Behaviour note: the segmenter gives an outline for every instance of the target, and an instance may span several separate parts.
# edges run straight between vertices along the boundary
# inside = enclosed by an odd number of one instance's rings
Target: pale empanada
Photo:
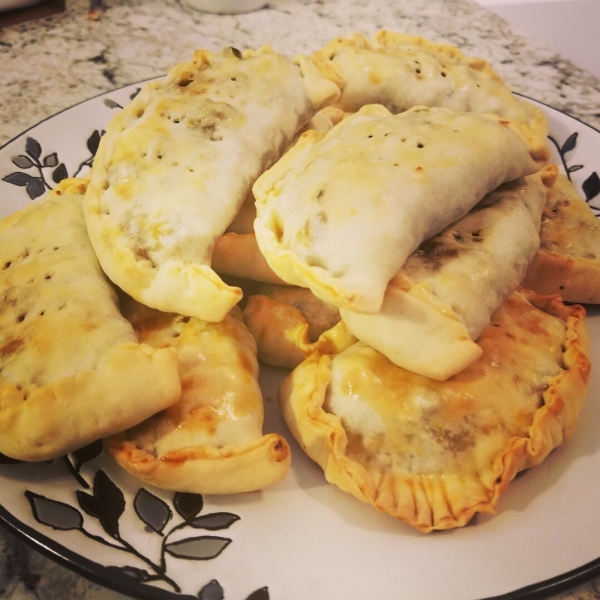
[[[548,189],[556,177],[556,166],[544,167],[544,174],[537,174],[504,184],[486,196],[469,214],[426,241],[410,256],[388,285],[381,311],[376,314],[364,314],[341,308],[340,315],[351,333],[383,354],[395,364],[425,376],[442,380],[462,370],[482,353],[477,339],[492,314],[522,281],[526,270],[538,248],[540,220]]]
[[[565,301],[600,304],[600,228],[597,217],[587,203],[582,198],[571,181],[564,174],[560,174],[555,185],[550,189],[544,209],[540,233],[540,246],[526,274],[523,285],[541,294],[558,293]]]
[[[509,483],[519,471],[540,463],[552,450],[573,434],[584,399],[590,366],[583,307],[563,305],[558,296],[541,297],[529,292],[515,292],[502,304],[480,337],[483,353],[475,363],[445,382],[431,380],[395,366],[379,353],[361,342],[334,356],[314,354],[288,375],[281,388],[281,401],[286,422],[306,453],[323,468],[327,480],[354,496],[424,532],[463,526],[478,512],[494,512]]]
[[[515,122],[526,136],[533,158],[544,161],[549,158],[547,135],[548,127],[546,116],[531,103],[514,95],[490,65],[484,59],[468,57],[455,47],[436,43],[421,37],[382,30],[377,32],[371,40],[360,34],[334,40],[325,47],[312,55],[312,60],[342,88],[342,94],[337,105],[345,111],[354,112],[366,104],[382,104],[395,114],[417,105],[446,107],[461,112],[492,113]]]
[[[521,136],[496,116],[454,112],[448,109],[417,107],[395,116],[379,105],[371,105],[344,119],[324,135],[310,130],[270,169],[260,176],[253,188],[257,210],[255,233],[259,248],[273,271],[287,283],[311,289],[315,295],[332,304],[360,312],[375,313],[380,310],[387,284],[419,244],[463,216],[488,193],[503,183],[537,171],[538,167],[531,158]]]
[[[255,342],[242,320],[240,310],[236,307],[220,323],[210,323],[191,317],[159,312],[126,298],[122,302],[124,315],[130,319],[141,340],[158,348],[172,347],[177,350],[182,388],[181,398],[177,403],[137,426],[107,440],[108,449],[122,467],[145,482],[163,488],[189,492],[215,494],[244,492],[261,489],[279,481],[287,474],[291,459],[289,447],[285,439],[275,433],[262,434],[264,409],[262,393],[257,380],[258,370]]]
[[[196,51],[192,62],[176,65],[165,79],[147,84],[133,101],[110,122],[96,154],[84,206],[90,236],[102,267],[113,282],[137,300],[157,309],[218,321],[240,300],[241,290],[224,284],[211,267],[211,257],[215,241],[229,226],[246,198],[256,177],[279,157],[297,132],[320,108],[337,99],[340,91],[335,84],[325,78],[307,58],[300,56],[292,60],[267,48],[242,53],[231,48],[216,55],[206,50]]]
[[[268,265],[257,244],[254,232],[254,222],[256,218],[256,209],[254,196],[251,192],[246,198],[240,209],[224,234],[216,240],[212,257],[212,267],[217,274],[230,278],[238,278],[247,279],[268,284],[286,284],[283,280],[275,274]],[[328,131],[344,117],[343,112],[332,107],[326,107],[318,112],[309,122],[295,137],[288,149],[294,146],[298,138],[304,131],[313,130],[320,132]]]
[[[180,393],[177,359],[174,349],[156,349],[144,344],[140,345],[131,325],[120,314],[116,293],[100,268],[87,234],[82,205],[86,181],[72,179],[63,181],[45,198],[0,221],[0,452],[18,459],[31,461],[51,459],[135,424],[176,401]]]

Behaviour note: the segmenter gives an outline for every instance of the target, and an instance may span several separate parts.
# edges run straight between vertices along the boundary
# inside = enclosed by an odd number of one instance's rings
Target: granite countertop
[[[271,0],[266,8],[257,12],[234,16],[211,15],[192,10],[179,0],[103,0],[98,20],[88,18],[89,1],[67,0],[66,13],[0,30],[0,53],[2,80],[0,91],[0,146],[38,122],[68,107],[106,91],[164,73],[175,63],[189,58],[194,50],[202,47],[216,50],[229,45],[244,48],[267,44],[284,53],[310,52],[335,37],[358,31],[370,34],[382,27],[416,34],[460,47],[466,54],[486,57],[514,90],[553,106],[600,129],[600,81],[538,43],[516,35],[505,21],[470,0],[412,0],[408,2],[349,0]],[[86,580],[46,558],[20,541],[11,533],[0,531],[0,597],[10,599],[75,599],[96,600],[120,596]],[[600,577],[554,598],[588,600],[600,598]]]

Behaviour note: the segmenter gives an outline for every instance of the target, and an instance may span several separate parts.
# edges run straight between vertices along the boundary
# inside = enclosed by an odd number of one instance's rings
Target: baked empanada
[[[157,349],[139,343],[131,325],[120,313],[116,292],[100,268],[87,234],[82,205],[87,180],[68,179],[63,181],[42,200],[31,204],[0,222],[0,452],[17,459],[30,461],[51,459],[140,422],[179,399],[180,389],[176,352],[171,348]]]
[[[482,354],[477,339],[492,314],[522,281],[526,270],[539,246],[539,226],[548,188],[556,178],[556,166],[544,168],[544,175],[537,174],[504,184],[486,196],[469,214],[426,241],[410,256],[388,285],[381,311],[376,314],[364,314],[341,308],[340,315],[351,333],[383,354],[395,364],[425,376],[442,380],[462,370]]]
[[[560,174],[555,185],[550,189],[544,209],[540,233],[540,248],[534,257],[523,282],[524,286],[543,294],[558,293],[565,301],[600,304],[600,228],[597,217],[587,203],[582,198],[566,175]]]
[[[455,47],[435,43],[422,37],[381,30],[370,40],[361,34],[336,39],[312,55],[313,61],[342,88],[342,94],[336,106],[353,113],[366,104],[382,104],[395,114],[418,105],[445,107],[460,112],[492,113],[517,123],[527,138],[532,156],[537,160],[545,161],[549,158],[547,120],[543,112],[526,100],[515,96],[490,65],[484,59],[468,57]]]
[[[259,282],[275,284],[285,284],[283,280],[275,274],[266,261],[258,246],[254,232],[245,233],[227,232],[216,240],[212,263],[212,268],[221,276],[248,279]]]
[[[165,79],[147,84],[133,101],[110,121],[95,158],[85,202],[85,212],[90,236],[102,267],[113,282],[138,301],[157,309],[194,316],[211,321],[220,321],[241,298],[240,289],[225,285],[210,266],[215,242],[233,220],[259,174],[279,157],[299,130],[322,107],[336,100],[339,95],[337,86],[325,78],[305,56],[292,60],[268,48],[242,53],[230,48],[216,55],[206,50],[196,51],[192,62],[176,65]]]
[[[340,320],[339,310],[314,296],[310,290],[294,286],[259,284],[247,295],[243,311],[245,321],[257,344],[257,354],[259,359],[270,365],[288,368],[294,368],[316,350],[326,353],[332,349],[351,344],[356,341]]]
[[[539,464],[551,451],[573,434],[584,399],[590,368],[583,307],[563,305],[558,296],[541,297],[527,291],[515,291],[496,312],[479,339],[484,352],[474,364],[445,382],[434,381],[399,368],[361,341],[333,356],[314,353],[284,380],[280,392],[283,413],[290,430],[308,455],[321,466],[328,481],[361,500],[425,532],[464,526],[477,512],[496,512],[501,494],[519,471]]]
[[[289,468],[291,457],[287,441],[276,433],[262,434],[264,411],[262,394],[257,380],[258,370],[255,341],[243,323],[240,310],[236,307],[220,323],[209,323],[196,318],[158,312],[125,297],[122,302],[123,312],[131,321],[141,340],[158,348],[176,348],[183,393],[177,403],[140,424],[107,440],[107,447],[118,463],[129,472],[144,481],[162,488],[180,491],[212,494],[235,493],[261,489],[282,480]]]
[[[503,183],[537,171],[538,167],[532,159],[522,138],[508,123],[492,115],[457,113],[447,109],[417,107],[395,116],[379,105],[370,105],[347,117],[325,134],[309,131],[270,169],[261,175],[253,187],[257,210],[255,233],[259,248],[273,271],[286,283],[310,288],[315,295],[332,304],[359,312],[375,313],[380,310],[387,284],[418,245],[463,216],[488,193]]]

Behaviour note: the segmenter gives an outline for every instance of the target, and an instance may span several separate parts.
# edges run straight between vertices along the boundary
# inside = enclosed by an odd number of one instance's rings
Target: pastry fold
[[[215,242],[233,221],[256,178],[279,157],[299,130],[324,106],[336,100],[339,95],[338,87],[323,76],[306,57],[300,56],[292,60],[268,48],[242,53],[230,47],[218,54],[205,50],[195,52],[192,62],[175,65],[164,80],[151,82],[110,122],[95,157],[85,203],[85,213],[90,236],[102,267],[113,282],[135,299],[156,309],[188,315],[212,321],[220,321],[241,298],[241,290],[224,283],[210,266]]]
[[[87,180],[68,179],[63,181],[42,200],[31,204],[0,222],[0,452],[17,459],[31,461],[52,459],[137,423],[172,404],[179,398],[180,385],[175,351],[169,348],[159,349],[140,343],[131,325],[120,313],[116,292],[100,268],[87,234],[82,205]]]
[[[262,393],[257,379],[258,371],[255,342],[243,322],[240,310],[236,307],[220,323],[210,323],[196,318],[161,312],[146,307],[129,298],[124,298],[122,303],[124,315],[131,321],[141,340],[157,348],[175,348],[178,357],[182,391],[177,403],[140,424],[108,439],[107,447],[119,465],[142,481],[162,488],[186,492],[213,494],[237,493],[262,489],[283,479],[288,472],[291,458],[289,446],[283,437],[275,433],[262,434],[264,409]]]
[[[294,368],[312,353],[318,350],[325,353],[350,345],[356,341],[342,322],[337,308],[320,300],[307,289],[294,286],[259,284],[248,295],[243,309],[244,319],[257,344],[257,354],[259,359],[268,364],[279,367]]]
[[[418,105],[445,107],[460,112],[492,113],[515,122],[526,137],[531,154],[538,161],[545,162],[549,159],[547,119],[542,111],[526,100],[515,95],[487,61],[476,57],[469,57],[451,45],[437,43],[419,36],[380,30],[371,39],[357,33],[347,38],[337,38],[311,56],[322,71],[340,86],[342,93],[337,106],[348,112],[356,112],[362,105],[375,103],[384,105],[395,114]]]
[[[430,378],[443,380],[459,372],[475,360],[483,352],[476,341],[493,313],[521,282],[530,263],[539,247],[539,230],[542,211],[549,188],[556,176],[556,167],[545,167],[544,174],[537,174],[504,184],[486,196],[469,214],[426,241],[410,256],[388,285],[382,308],[378,314],[365,314],[341,308],[340,315],[350,332],[359,339],[378,350],[395,364]]]
[[[347,117],[325,134],[309,131],[270,169],[260,176],[253,188],[257,211],[255,230],[257,243],[271,269],[285,282],[308,288],[326,302],[358,312],[375,313],[380,310],[387,285],[408,257],[421,243],[466,214],[488,193],[506,181],[534,173],[538,170],[521,137],[509,124],[492,115],[456,113],[447,109],[417,107],[396,116],[380,105],[370,105]]]
[[[463,526],[478,512],[495,513],[502,494],[518,472],[541,463],[554,448],[573,435],[585,397],[590,367],[584,308],[578,305],[565,306],[558,296],[540,296],[518,289],[500,306],[479,338],[484,353],[465,370],[442,383],[399,368],[361,341],[336,355],[313,354],[285,378],[279,395],[286,423],[303,449],[323,470],[327,481],[378,509],[424,532]]]

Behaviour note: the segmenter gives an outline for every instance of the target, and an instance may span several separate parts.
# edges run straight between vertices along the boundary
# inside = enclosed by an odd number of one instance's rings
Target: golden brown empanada
[[[249,279],[253,281],[276,284],[286,284],[282,279],[275,274],[266,261],[258,246],[254,232],[245,233],[227,232],[216,240],[212,263],[212,268],[220,275],[224,277]]]
[[[555,185],[550,189],[544,209],[540,234],[540,248],[534,257],[525,277],[523,285],[542,294],[559,293],[564,300],[581,303],[600,303],[600,228],[597,217],[589,206],[582,198],[566,175],[560,174]]]
[[[217,55],[205,50],[196,51],[192,62],[175,65],[165,79],[148,83],[133,101],[110,121],[95,157],[85,201],[85,212],[90,236],[102,267],[113,282],[138,301],[157,309],[219,322],[240,299],[242,291],[224,283],[210,266],[215,242],[233,221],[259,174],[279,157],[297,133],[320,108],[336,100],[339,95],[338,87],[323,76],[306,57],[299,56],[292,60],[268,48],[242,53],[230,47]]]
[[[382,104],[395,114],[418,105],[445,107],[460,112],[492,113],[517,123],[526,137],[533,157],[537,160],[546,161],[549,157],[547,137],[548,131],[547,119],[542,111],[526,100],[515,96],[486,60],[466,56],[458,49],[449,45],[435,43],[422,37],[381,30],[376,33],[372,40],[358,33],[346,38],[338,38],[312,55],[312,60],[342,88],[342,94],[336,106],[353,113],[363,105],[373,103]]]
[[[245,321],[257,344],[257,354],[259,359],[268,364],[279,367],[294,368],[315,351],[319,350],[324,353],[357,341],[340,321],[339,312],[337,308],[324,302],[318,298],[308,289],[294,286],[259,284],[247,296],[243,311]]]
[[[235,493],[261,489],[284,478],[290,466],[290,449],[285,439],[274,433],[262,434],[264,411],[262,394],[257,380],[258,370],[255,341],[243,323],[240,311],[237,307],[219,323],[204,322],[196,318],[164,313],[148,308],[128,298],[124,298],[122,303],[124,315],[131,321],[141,340],[158,348],[176,348],[183,394],[177,403],[137,426],[107,440],[108,449],[122,467],[143,481],[162,488],[180,491],[212,494]]]
[[[100,268],[87,234],[82,205],[87,180],[69,179],[63,181],[42,200],[31,204],[0,222],[0,452],[18,459],[30,461],[51,459],[140,422],[179,399],[180,389],[176,352],[171,348],[158,349],[139,343],[131,325],[120,313],[116,292]]]
[[[324,135],[310,130],[270,169],[261,175],[253,187],[257,210],[255,233],[259,248],[273,271],[287,283],[311,289],[316,296],[334,305],[359,312],[376,313],[380,310],[387,284],[419,244],[463,216],[488,193],[503,183],[537,171],[538,167],[530,157],[525,143],[509,124],[492,115],[457,113],[447,109],[417,107],[395,116],[379,105],[371,105],[344,119]]]
[[[552,450],[573,434],[584,399],[590,367],[583,307],[563,305],[558,296],[538,296],[528,291],[516,291],[501,305],[478,340],[484,352],[474,364],[445,382],[434,381],[397,367],[375,350],[360,342],[334,356],[315,353],[289,374],[282,384],[280,398],[286,422],[303,449],[323,469],[327,480],[354,496],[424,532],[463,526],[478,512],[495,512],[501,495],[519,471],[539,464]]]

